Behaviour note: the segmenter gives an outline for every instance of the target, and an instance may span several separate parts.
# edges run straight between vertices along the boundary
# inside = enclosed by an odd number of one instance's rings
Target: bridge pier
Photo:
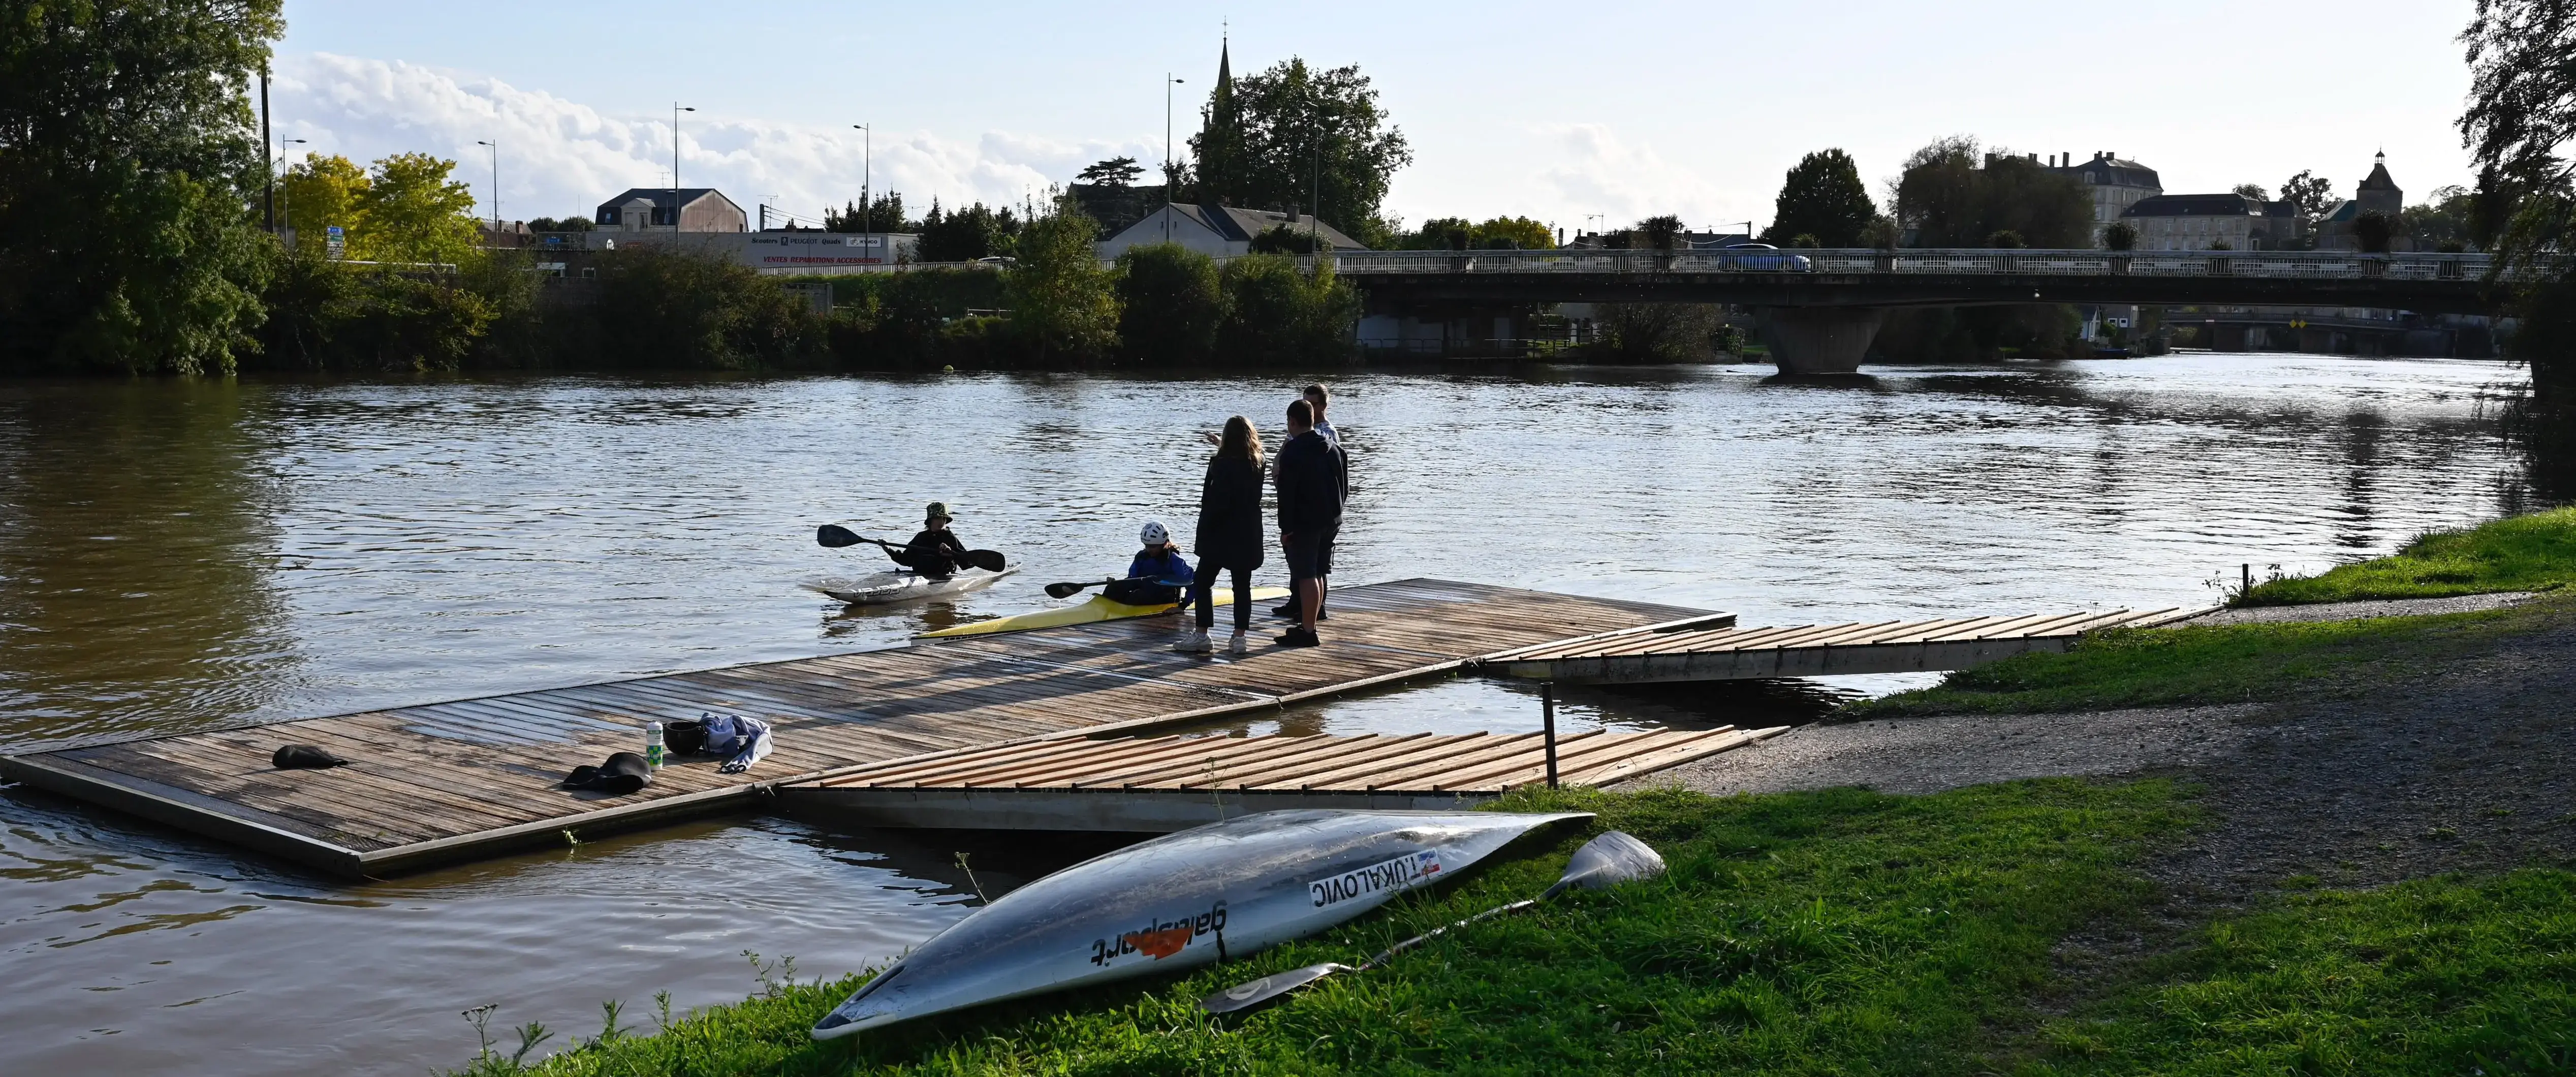
[[[1780,374],[1789,375],[1855,373],[1882,324],[1885,312],[1883,307],[1762,307],[1756,325]]]

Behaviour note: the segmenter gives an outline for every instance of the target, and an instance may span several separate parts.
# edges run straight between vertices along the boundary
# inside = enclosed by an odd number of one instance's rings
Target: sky
[[[1415,157],[1394,179],[1385,210],[1404,220],[1522,214],[1573,231],[1671,212],[1696,229],[1767,223],[1783,173],[1805,153],[1836,146],[1855,156],[1875,195],[1917,146],[1953,134],[2027,154],[2114,152],[2158,170],[2167,193],[2215,192],[2313,170],[2347,197],[2381,150],[2410,202],[2471,178],[2455,125],[2469,82],[2455,39],[2473,0],[2169,0],[2153,5],[2005,0],[1640,3],[1310,3],[1172,9],[1030,4],[738,3],[289,0],[271,101],[282,154],[341,153],[359,162],[419,150],[454,159],[490,214],[496,141],[500,213],[508,219],[583,214],[625,188],[669,185],[676,100],[680,180],[806,220],[859,197],[863,169],[918,211],[932,200],[1018,204],[1102,158],[1127,154],[1153,168],[1164,158],[1166,71],[1175,149],[1182,157],[1226,39],[1238,75],[1296,56],[1318,65],[1360,65]]]

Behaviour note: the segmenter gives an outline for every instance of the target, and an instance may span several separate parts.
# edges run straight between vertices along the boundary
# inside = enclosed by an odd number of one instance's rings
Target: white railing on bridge
[[[1694,250],[1690,251],[1557,249],[1549,250],[1395,251],[1345,251],[1331,256],[1337,271],[1347,275],[1435,275],[1791,273],[2040,276],[2246,277],[2304,279],[2480,280],[2489,272],[2494,257],[2483,254],[2419,253],[2371,254],[2341,251],[2158,251],[1955,249]],[[1803,259],[1803,270],[1790,259]]]

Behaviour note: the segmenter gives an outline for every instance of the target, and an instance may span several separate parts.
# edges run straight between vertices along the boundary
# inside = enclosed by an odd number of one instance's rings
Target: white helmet
[[[1158,520],[1151,520],[1144,525],[1140,534],[1140,542],[1147,547],[1159,547],[1169,542],[1169,531],[1165,524]]]

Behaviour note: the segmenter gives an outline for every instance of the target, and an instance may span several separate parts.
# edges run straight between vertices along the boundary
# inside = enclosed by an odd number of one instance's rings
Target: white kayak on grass
[[[813,1027],[814,1039],[831,1039],[891,1023],[1018,997],[1185,969],[1238,957],[1343,923],[1402,893],[1454,875],[1533,830],[1589,813],[1517,814],[1485,812],[1301,810],[1258,813],[1156,838],[1064,869],[1003,896],[947,928],[881,972]]]
[[[806,586],[836,600],[855,605],[880,605],[945,597],[977,591],[1019,570],[1016,565],[997,572],[973,568],[962,569],[945,579],[936,579],[909,572],[885,572],[852,579],[830,578],[809,582]]]

